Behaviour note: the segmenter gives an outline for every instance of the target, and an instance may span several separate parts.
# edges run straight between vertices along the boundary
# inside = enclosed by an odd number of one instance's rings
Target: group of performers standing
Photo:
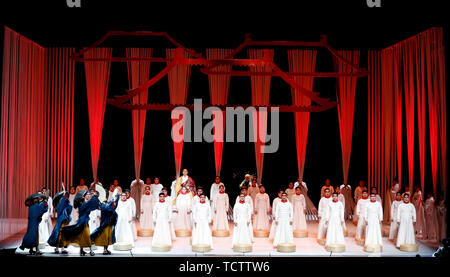
[[[319,220],[317,239],[325,245],[344,245],[347,232],[346,220],[352,221],[357,225],[355,239],[366,245],[382,245],[382,222],[387,220],[390,224],[389,240],[396,241],[397,248],[404,244],[415,244],[415,237],[437,241],[446,236],[446,206],[442,197],[437,206],[431,193],[423,204],[420,189],[410,198],[408,187],[402,194],[396,181],[386,195],[385,208],[390,211],[383,213],[382,199],[375,188],[371,188],[370,193],[362,180],[353,193],[350,185],[332,186],[328,178],[321,190],[321,197],[317,210],[309,197],[306,183],[299,179],[294,183],[290,183],[286,189],[280,189],[276,198],[270,204],[270,197],[265,191],[264,185],[258,183],[255,177],[247,174],[240,186],[240,193],[231,208],[229,197],[225,190],[225,186],[217,175],[210,189],[209,198],[184,169],[183,174],[172,182],[170,196],[167,188],[160,184],[158,178],[154,178],[154,183],[148,177],[145,182],[138,179],[133,181],[128,189],[123,190],[115,179],[107,193],[97,178],[88,189],[82,179],[79,186],[70,188],[69,192],[64,191],[55,206],[44,187],[39,193],[45,197],[34,199],[30,205],[27,231],[20,249],[29,248],[31,254],[40,254],[39,245],[49,245],[55,247],[55,253],[67,254],[67,247],[72,244],[80,247],[80,255],[85,255],[88,248],[90,255],[94,255],[92,246],[103,246],[105,255],[111,254],[107,247],[119,243],[133,246],[138,236],[137,222],[140,230],[153,232],[152,246],[171,246],[180,231],[192,233],[192,245],[207,245],[213,249],[212,236],[216,233],[230,233],[229,220],[233,222],[232,246],[253,244],[255,234],[266,233],[275,248],[280,244],[293,244],[295,235],[300,233],[307,234],[307,221]],[[52,217],[57,219],[54,228],[52,224]]]

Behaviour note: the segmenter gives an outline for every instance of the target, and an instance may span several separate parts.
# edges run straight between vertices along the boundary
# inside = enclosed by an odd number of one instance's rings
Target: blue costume
[[[21,249],[28,248],[30,249],[34,247],[38,247],[39,244],[38,239],[38,228],[40,223],[42,219],[43,214],[48,211],[48,205],[46,201],[39,204],[34,204],[29,207],[28,220],[27,230],[20,247]]]
[[[62,246],[60,242],[60,232],[62,226],[63,228],[63,224],[68,225],[71,220],[70,213],[71,215],[72,210],[72,206],[70,205],[70,201],[64,197],[63,196],[57,207],[57,222],[53,230],[51,235],[48,240],[48,244],[51,246],[56,247],[60,247]]]
[[[90,236],[92,241],[95,241],[95,245],[100,246],[107,246],[116,242],[115,235],[115,226],[117,222],[117,218],[118,216],[115,210],[116,210],[120,196],[121,195],[117,194],[115,199],[112,200],[106,204],[100,204],[101,215],[101,219],[100,226],[93,232],[92,232]]]
[[[76,223],[77,224],[62,227],[61,231],[62,235],[63,244],[66,246],[71,243],[78,244],[79,247],[89,247],[92,245],[91,240],[89,236],[90,235],[88,223],[89,221],[89,214],[94,210],[98,209],[100,203],[97,196],[93,195],[88,201],[83,203],[79,208],[79,218]]]

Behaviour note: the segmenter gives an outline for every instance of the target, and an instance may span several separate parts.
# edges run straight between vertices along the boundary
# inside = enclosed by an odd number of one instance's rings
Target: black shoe
[[[68,251],[64,249],[61,251],[61,254],[67,255],[68,253]]]
[[[91,250],[90,250],[89,254],[91,255],[89,256],[94,256],[95,254],[95,252]]]
[[[26,248],[21,245],[19,248],[19,249],[24,250]]]
[[[80,256],[85,256],[86,254],[86,253],[81,247],[80,252]]]
[[[35,251],[32,249],[30,249],[29,252],[30,255],[35,255]]]
[[[39,250],[38,249],[35,253],[35,255],[41,255],[44,253],[42,252]]]
[[[55,254],[59,254],[60,253],[58,249],[56,247],[54,251]]]
[[[111,255],[111,252],[110,251],[105,249],[103,252],[103,255]]]

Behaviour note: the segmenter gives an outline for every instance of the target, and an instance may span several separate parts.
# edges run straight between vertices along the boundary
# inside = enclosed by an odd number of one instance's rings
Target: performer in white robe
[[[153,209],[153,222],[155,227],[154,229],[154,233],[152,241],[152,246],[165,245],[172,245],[172,237],[169,223],[171,222],[172,212],[172,204],[169,197],[167,200],[163,192],[159,193],[159,198]]]
[[[47,196],[48,210],[48,220],[46,221],[48,226],[47,226],[49,234],[49,235],[52,233],[53,229],[52,218],[56,218],[56,214],[55,216],[56,211],[56,207],[53,207],[52,197],[50,197],[50,191],[46,188],[48,187],[43,187],[41,191],[43,192],[41,193]]]
[[[192,211],[194,223],[195,227],[192,234],[192,245],[203,244],[210,245],[211,249],[213,248],[212,235],[211,229],[210,229],[209,225],[212,219],[211,207],[206,201],[206,194],[202,194],[200,197],[200,201],[193,207]],[[178,206],[178,200],[177,203]]]
[[[210,193],[210,200],[211,208],[213,208],[214,202],[218,193],[219,193],[219,187],[224,184],[223,183],[222,184],[219,176],[216,176],[215,181],[211,186]]]
[[[227,193],[225,193],[225,186],[220,184],[219,188],[219,192],[216,196],[215,200],[213,202],[213,206],[214,216],[212,229],[215,230],[229,230],[229,226],[228,221],[227,212],[229,209],[229,197]]]
[[[140,205],[142,196],[144,191],[144,184],[143,180],[137,179],[136,179],[132,181],[130,185],[130,190],[131,198],[133,198],[135,202],[136,206],[136,210],[138,211],[142,210],[141,209]],[[136,214],[136,219],[139,220],[140,214],[139,212],[137,213]]]
[[[436,209],[437,209],[439,228],[439,241],[442,241],[442,239],[447,237],[447,213],[447,209],[445,200],[444,195],[441,194],[439,197],[439,203]]]
[[[372,187],[370,191],[370,194],[375,194],[376,196],[376,201],[380,202],[381,203],[382,203],[382,199],[380,195],[378,194],[377,189],[376,187]]]
[[[254,209],[254,204],[252,198],[248,195],[247,190],[244,186],[241,190],[241,194],[243,193],[245,197],[245,202],[249,204],[251,210],[251,214],[253,217]],[[253,227],[251,223],[248,227],[250,234],[249,233],[252,243],[254,240]],[[239,202],[240,197],[239,195],[236,199],[235,204]]]
[[[179,194],[178,194],[174,212],[176,213],[176,217],[175,219],[174,226],[175,230],[190,230],[192,229],[191,224],[191,208],[194,206],[191,206],[192,202],[192,193],[190,193],[186,187],[182,187]]]
[[[73,208],[71,214],[70,213],[71,220],[69,224],[70,225],[74,224],[78,219],[78,209]],[[76,193],[76,191],[74,187],[70,187],[70,191],[69,200],[71,206],[73,207],[74,204],[73,204]]]
[[[257,183],[255,179],[251,184],[251,186],[247,188],[248,194],[251,198],[253,203],[255,203],[255,198],[256,196],[259,192],[258,184]]]
[[[366,235],[366,233],[365,235],[367,225],[365,211],[366,213],[366,207],[369,201],[368,197],[368,193],[365,189],[362,192],[362,197],[358,202],[356,208],[356,213],[358,220],[358,222],[356,232],[356,239],[364,239]]]
[[[272,205],[272,222],[270,231],[269,235],[269,239],[274,239],[275,234],[276,230],[276,225],[274,221],[275,214],[277,205],[281,201],[282,197],[282,193],[284,192],[281,188],[278,192],[278,197],[273,200]]]
[[[438,242],[439,230],[437,214],[434,197],[433,197],[432,193],[427,193],[427,199],[425,202],[424,208],[425,220],[427,228],[426,229],[426,233],[424,237],[431,242]]]
[[[306,204],[305,197],[301,193],[301,189],[302,188],[299,187],[295,188],[295,194],[292,198],[293,211],[294,215],[293,226],[293,230],[307,230],[307,226],[305,214],[306,214]]]
[[[294,194],[295,196],[295,191],[294,184],[291,182],[290,182],[287,189],[284,191],[287,193],[289,202],[293,203],[292,202],[292,198]]]
[[[412,203],[414,204],[416,211],[416,215],[417,219],[415,229],[417,238],[425,238],[426,234],[426,228],[427,230],[423,201],[423,196],[420,187],[415,187],[416,190],[413,196]]]
[[[366,206],[366,210],[364,214],[365,220],[367,223],[366,232],[365,245],[378,245],[382,246],[382,237],[381,224],[383,220],[383,214],[382,207],[380,202],[376,200],[376,194],[372,192],[370,196],[370,200]]]
[[[199,201],[200,203],[200,195],[204,193],[203,187],[199,186],[198,186],[196,190],[197,193],[192,197],[192,206],[196,205]],[[209,205],[209,200],[207,196],[206,199]]]
[[[118,213],[117,223],[115,229],[116,243],[125,243],[130,244],[134,247],[134,237],[131,223],[132,223],[133,214],[132,211],[132,203],[127,197],[127,195],[124,191],[121,195],[121,200],[118,204],[116,210],[117,215]]]
[[[292,205],[288,200],[288,195],[284,192],[282,195],[282,200],[278,203],[275,215],[275,219],[276,229],[273,244],[276,248],[279,243],[294,243],[292,226],[293,222],[293,209]]]
[[[98,196],[99,201],[103,203],[107,201],[107,198],[106,191],[103,186],[102,183],[100,183],[98,178],[96,178],[94,182],[91,183],[90,189],[93,189],[98,192],[99,198]],[[94,230],[96,229],[92,229],[90,230]]]
[[[306,205],[306,219],[309,220],[314,220],[314,221],[318,219],[318,213],[317,209],[314,204],[311,200],[308,195],[308,189],[306,183],[299,179],[298,177],[297,182],[294,183],[294,188],[300,187],[302,195],[305,197]]]
[[[115,180],[114,180],[112,185],[110,186],[108,194],[107,202],[109,202],[114,199],[113,197],[115,189],[117,188],[118,189],[118,193],[122,193],[122,189],[119,185],[119,183],[117,179]]]
[[[328,204],[332,201],[331,195],[331,191],[329,188],[325,188],[324,191],[324,196],[320,199],[319,204],[318,214],[319,218],[319,222],[317,238],[322,239],[326,238],[327,226],[325,216],[325,214],[328,208]]]
[[[262,184],[259,187],[259,193],[255,196],[254,203],[254,215],[255,213],[253,224],[253,229],[258,230],[269,230],[269,217],[271,210],[270,205],[270,201],[269,197],[267,193],[265,193],[265,188]]]
[[[176,175],[174,181],[172,181],[170,189],[170,196],[173,202],[174,202],[176,198],[175,185],[176,187],[177,177]]]
[[[391,209],[390,216],[391,220],[389,236],[389,240],[393,241],[397,236],[398,230],[398,226],[399,226],[397,221],[396,218],[398,212],[398,208],[401,203],[403,203],[402,198],[402,194],[399,192],[397,192],[395,198],[395,199],[391,205]]]
[[[154,203],[155,205],[158,201],[160,192],[162,191],[163,187],[163,185],[159,183],[159,179],[157,176],[154,180],[154,182],[151,186],[151,194],[154,198]]]
[[[350,185],[346,184],[343,184],[340,186],[340,190],[343,195],[344,195],[345,203],[345,219],[352,220],[353,218],[354,211],[355,207],[355,203],[353,197],[352,189]]]
[[[325,223],[327,226],[326,240],[325,245],[340,244],[345,244],[343,229],[344,217],[344,208],[342,204],[338,199],[338,193],[334,192],[332,196],[332,200],[328,202],[326,206],[326,210],[324,216]]]
[[[239,201],[235,204],[233,210],[234,228],[232,240],[232,247],[237,244],[252,244],[252,239],[250,236],[250,232],[249,228],[251,225],[251,220],[252,208],[250,204],[246,201],[246,197],[244,193],[241,193],[239,197]],[[251,199],[249,196],[247,199]]]
[[[403,196],[403,203],[399,205],[397,214],[396,219],[399,224],[399,228],[398,233],[396,245],[398,247],[403,244],[415,244],[415,237],[414,222],[416,222],[416,210],[413,204],[409,202],[409,196],[406,192]]]
[[[397,178],[393,178],[393,183],[390,189],[386,190],[385,195],[385,201],[384,216],[384,220],[387,222],[392,222],[391,213],[391,206],[394,201],[395,201],[396,197],[396,193],[399,192],[400,188]]]
[[[38,229],[38,234],[39,244],[47,244],[47,242],[50,236],[51,232],[48,227],[48,222],[51,221],[48,211],[42,215],[41,223],[40,221]]]
[[[338,199],[342,204],[344,208],[344,212],[345,210],[346,204],[345,197],[342,193],[340,188],[341,187],[337,186],[336,185],[335,192],[338,193]],[[347,230],[347,228],[345,220],[344,221],[344,222],[342,226],[343,229],[346,230]]]
[[[330,191],[330,196],[334,191],[334,189],[332,185],[331,187],[331,183],[330,179],[326,179],[325,181],[325,185],[323,187],[322,185],[321,192],[321,197],[324,197],[325,193],[324,194],[325,189],[329,189]]]
[[[94,230],[100,226],[101,213],[99,209],[98,209],[91,211],[91,213],[89,215],[89,224],[88,222],[89,228],[90,230]]]
[[[140,229],[143,230],[151,230],[154,228],[153,223],[152,216],[153,218],[153,209],[154,203],[153,197],[151,194],[150,186],[146,185],[144,190],[144,194],[141,199],[140,209]]]
[[[130,204],[132,213],[132,217],[131,224],[133,236],[134,240],[137,240],[137,236],[136,219],[136,203],[133,197],[131,197],[131,193],[130,190],[126,189],[125,192],[127,196],[128,201],[130,201]]]
[[[168,191],[166,187],[164,187],[161,189],[161,193],[163,193],[164,197],[166,202],[170,202],[169,205],[170,205],[171,213],[170,217],[171,217],[169,224],[170,231],[172,239],[172,241],[175,241],[176,239],[175,229],[174,226],[174,222],[176,218],[175,208],[172,201],[171,197],[168,195]]]

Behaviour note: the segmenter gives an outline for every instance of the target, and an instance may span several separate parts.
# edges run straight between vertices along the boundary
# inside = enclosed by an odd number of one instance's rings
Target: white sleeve
[[[290,211],[289,212],[289,218],[290,222],[293,222],[293,218],[294,220],[293,215],[293,207],[291,203],[288,204],[290,204],[289,207]]]
[[[324,206],[324,201],[321,199],[319,202],[318,211],[318,215],[319,217],[323,217],[324,215],[324,210],[323,212]]]
[[[414,208],[410,209],[412,212],[412,216],[413,222],[416,222],[416,210],[417,209]]]

